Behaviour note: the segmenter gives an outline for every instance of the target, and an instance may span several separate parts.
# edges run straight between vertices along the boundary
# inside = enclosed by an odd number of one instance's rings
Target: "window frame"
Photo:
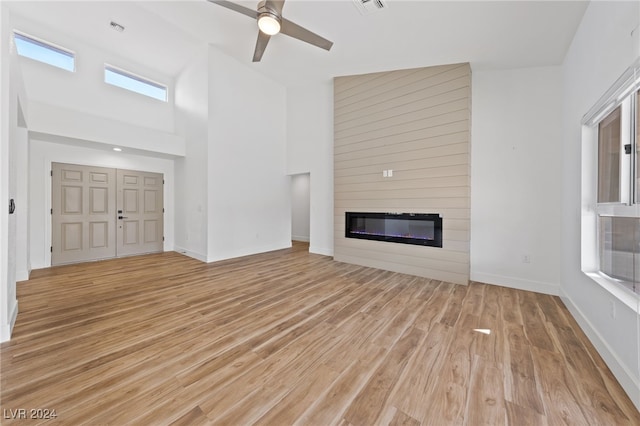
[[[169,86],[148,78],[112,65],[105,62],[104,66],[103,79],[104,83],[113,86],[153,99],[168,103],[169,101]],[[164,92],[164,98],[161,98],[142,91],[135,90],[131,88],[111,82],[107,81],[107,73],[110,72],[135,82],[140,83],[153,88],[163,90]]]
[[[619,204],[628,201],[627,193],[628,189],[625,180],[628,171],[625,163],[624,144],[622,134],[622,118],[623,110],[622,105],[618,105],[601,119],[597,124],[598,140],[598,186],[597,201],[598,205],[611,204]],[[620,134],[617,146],[617,160],[616,179],[607,179],[608,186],[608,190],[611,191],[611,182],[617,179],[615,191],[617,195],[615,201],[608,192],[604,194],[607,188],[604,188],[602,184],[602,172],[605,171],[613,172],[611,165],[616,162],[603,162],[601,155],[603,151],[603,142],[607,142],[603,136],[602,131],[603,124],[609,129],[609,123],[618,121]],[[605,149],[615,145],[606,144]],[[606,194],[608,199],[603,201],[603,199]]]
[[[72,50],[59,45],[21,31],[13,29],[13,41],[17,54],[22,57],[73,73],[76,73],[76,56],[75,51]],[[72,69],[35,57],[26,55],[20,53],[18,40],[37,46],[59,55],[65,56],[72,59]]]
[[[638,184],[640,170],[638,166],[639,144],[637,131],[640,118],[638,108],[640,85],[640,58],[638,58],[585,115],[582,121],[582,235],[581,266],[583,272],[631,308],[640,313],[640,295],[638,278],[634,284],[636,288],[635,292],[621,284],[622,280],[611,277],[601,271],[600,249],[602,244],[601,238],[600,217],[605,216],[640,218],[640,198]],[[620,201],[598,203],[599,177],[599,124],[607,119],[617,108],[620,108]],[[628,143],[631,147],[631,154],[625,154],[624,147]]]

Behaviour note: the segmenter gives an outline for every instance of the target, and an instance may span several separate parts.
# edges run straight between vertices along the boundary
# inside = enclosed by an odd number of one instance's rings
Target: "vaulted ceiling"
[[[214,45],[237,60],[286,85],[304,84],[310,81],[326,80],[336,76],[470,61],[474,69],[491,69],[557,65],[561,63],[588,3],[583,1],[422,1],[384,0],[387,7],[368,15],[361,14],[352,0],[287,0],[282,13],[285,17],[335,42],[332,50],[328,52],[281,34],[273,36],[260,63],[251,63],[257,32],[256,20],[203,0],[157,1],[84,1],[9,2],[12,13],[60,32],[170,75],[175,76],[195,54],[207,44]],[[125,32],[119,33],[109,27],[110,20],[125,25]],[[254,9],[257,2],[237,2]]]

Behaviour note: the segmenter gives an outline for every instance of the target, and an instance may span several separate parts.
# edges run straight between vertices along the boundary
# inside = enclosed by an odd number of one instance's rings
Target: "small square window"
[[[75,56],[73,52],[53,45],[49,43],[21,33],[14,32],[14,39],[18,55],[48,64],[71,72],[75,72]]]
[[[105,65],[105,70],[104,81],[109,84],[137,93],[166,102],[167,100],[167,87],[147,79],[109,65]]]

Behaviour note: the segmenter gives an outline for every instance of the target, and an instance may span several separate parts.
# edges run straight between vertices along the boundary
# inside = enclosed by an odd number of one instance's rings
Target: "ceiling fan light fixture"
[[[261,31],[266,34],[271,36],[276,34],[280,32],[281,27],[280,20],[278,16],[269,12],[264,12],[259,15],[258,20],[258,26]]]

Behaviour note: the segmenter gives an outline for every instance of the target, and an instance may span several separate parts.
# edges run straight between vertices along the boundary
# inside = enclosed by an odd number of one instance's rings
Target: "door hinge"
[[[165,237],[163,235],[162,240],[165,241]]]
[[[53,250],[52,249],[52,245],[50,248],[50,249],[51,254]]]
[[[630,154],[632,153],[632,148],[631,144],[624,144],[625,154],[629,155]]]
[[[163,213],[165,213],[165,209],[163,207]]]
[[[51,216],[53,214],[53,210],[51,207],[50,212]]]
[[[50,171],[50,175],[52,178],[53,174],[53,172],[51,169]]]
[[[163,186],[165,184],[165,180],[163,178]]]

